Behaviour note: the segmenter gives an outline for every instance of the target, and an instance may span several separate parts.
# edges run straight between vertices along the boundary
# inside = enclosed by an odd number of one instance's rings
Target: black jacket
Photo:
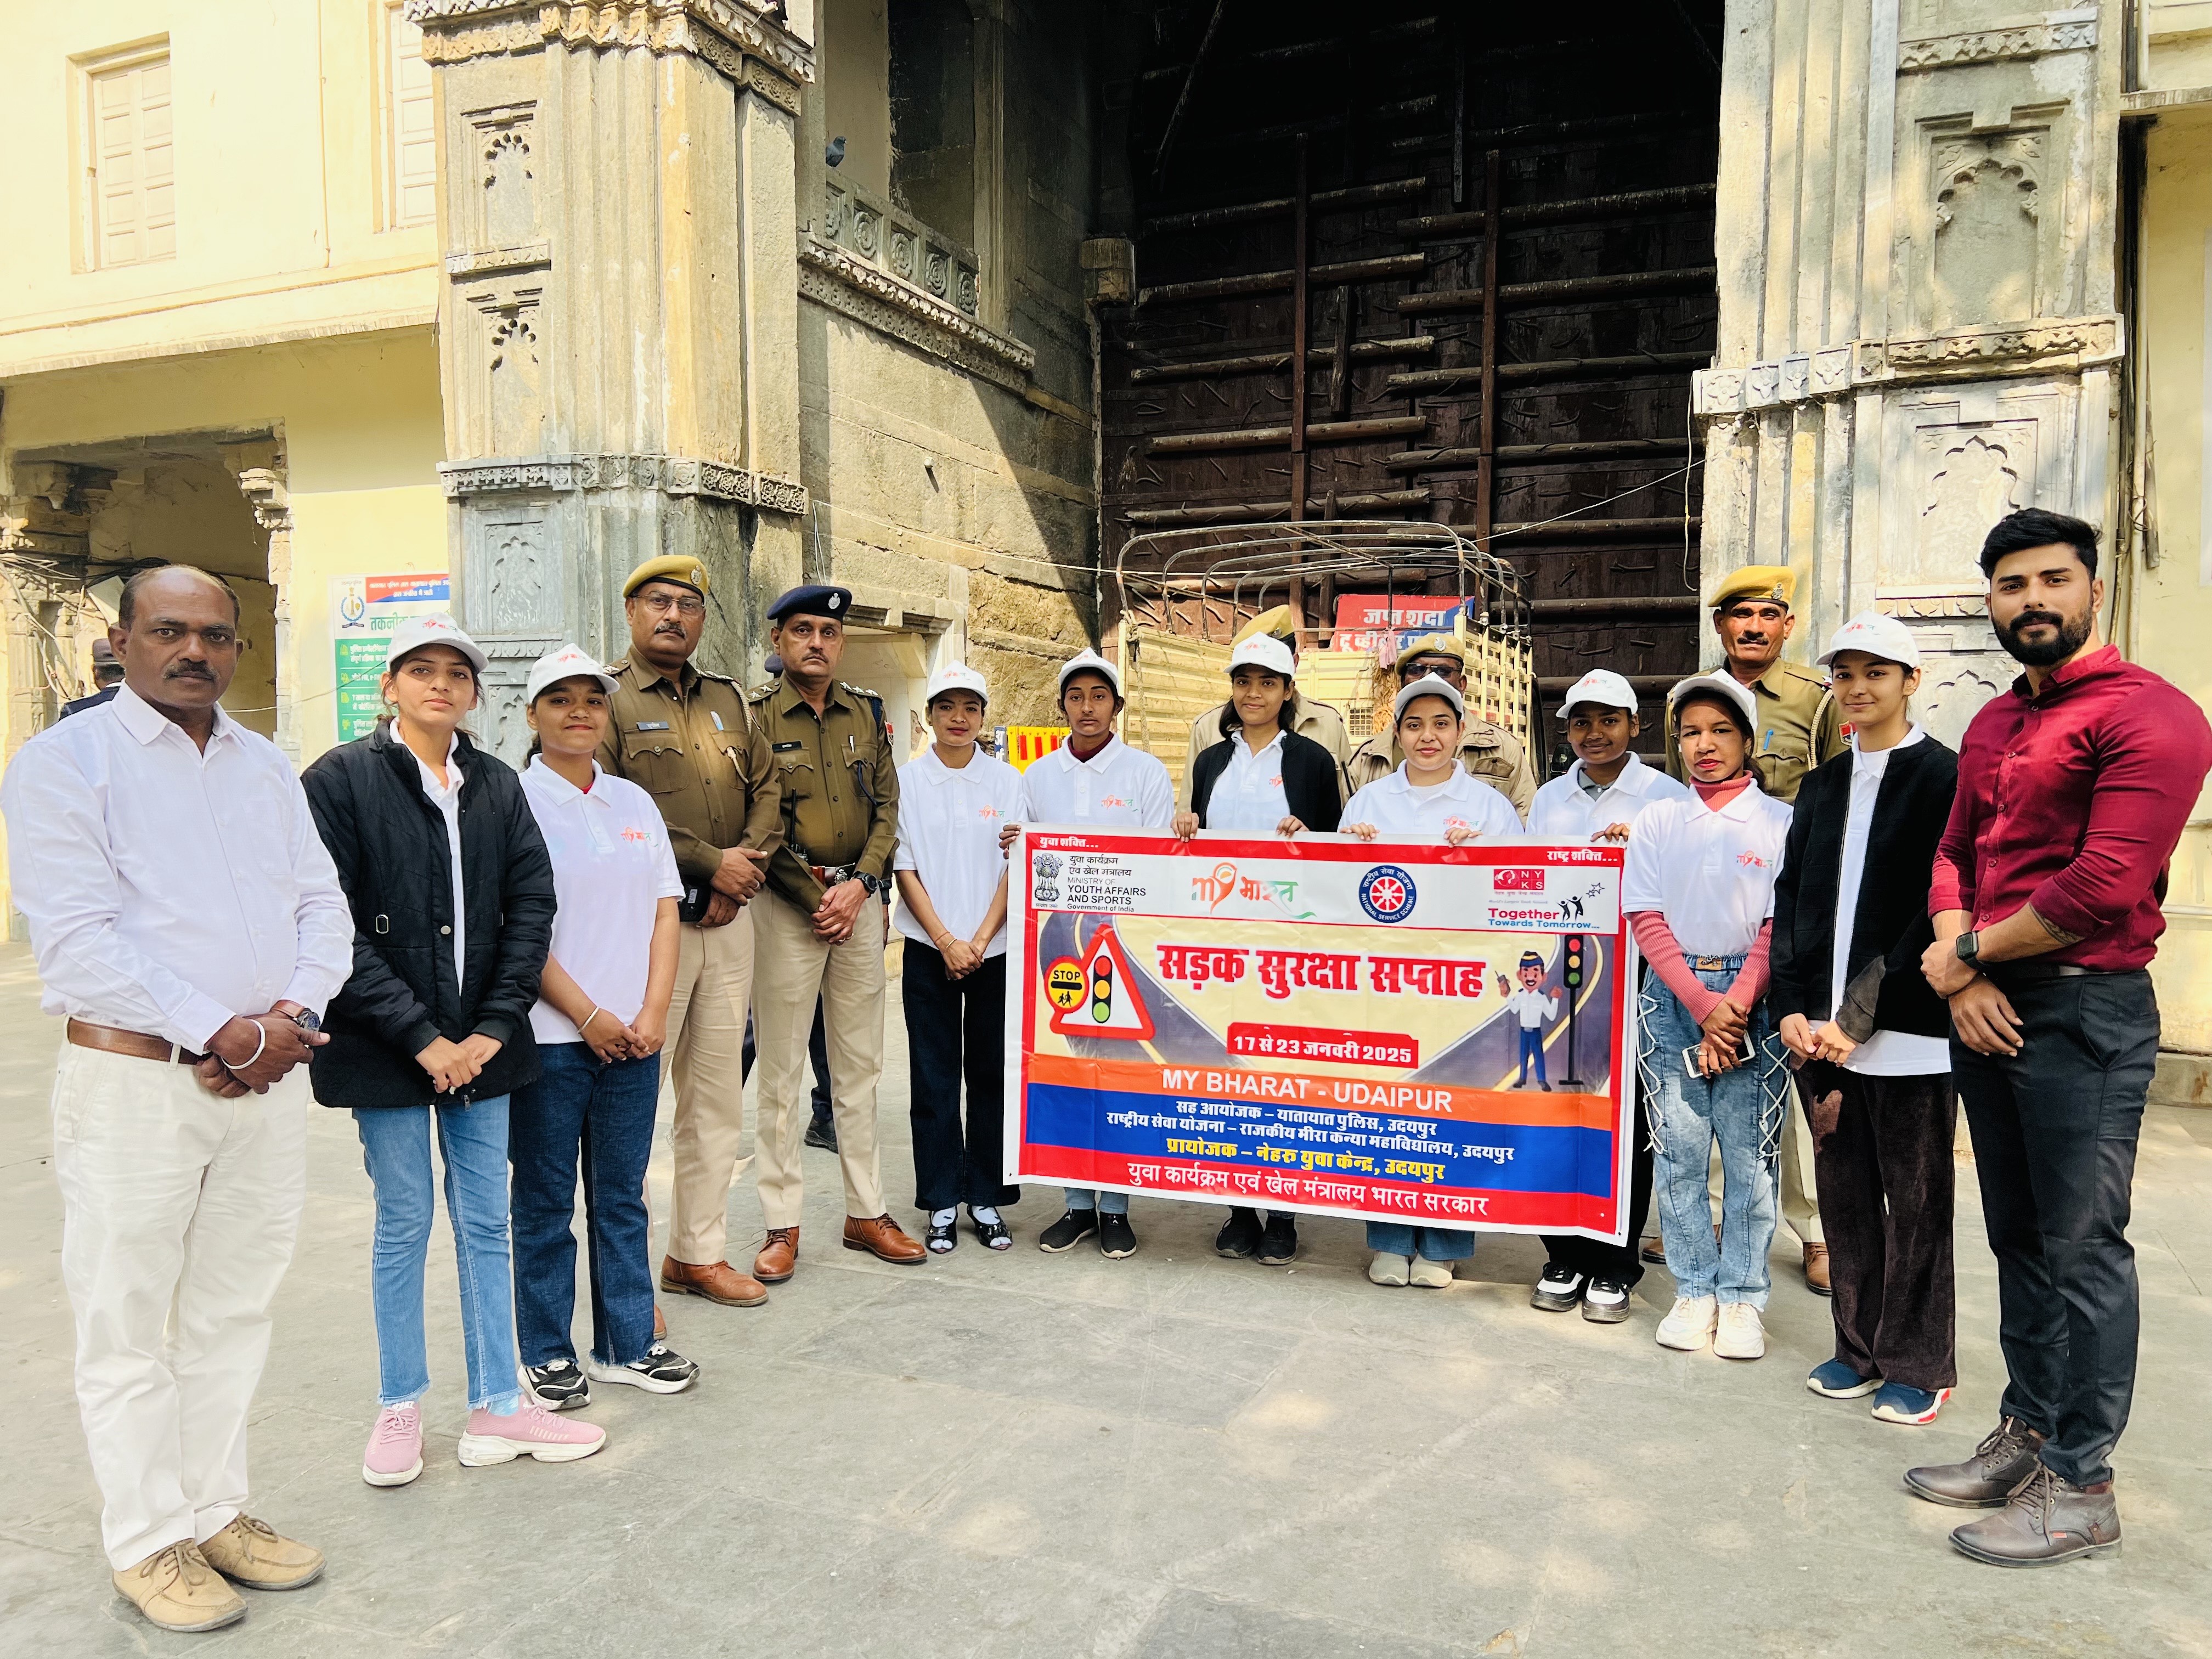
[[[1343,803],[1339,768],[1327,749],[1309,738],[1286,731],[1284,739],[1282,778],[1289,811],[1311,831],[1333,833],[1338,830]],[[1193,764],[1192,810],[1205,825],[1210,796],[1232,756],[1233,745],[1243,741],[1241,736],[1226,738],[1201,752]]]
[[[325,1105],[344,1108],[418,1106],[435,1098],[428,1074],[414,1057],[440,1035],[456,1042],[477,1032],[500,1041],[501,1048],[474,1081],[450,1099],[493,1098],[534,1081],[540,1068],[529,1018],[549,951],[556,902],[550,860],[516,773],[462,735],[455,757],[465,775],[460,799],[466,973],[457,985],[453,955],[452,862],[444,817],[425,793],[413,754],[383,725],[368,736],[325,752],[301,778],[312,811],[351,905],[356,925],[353,972],[325,1013],[331,1041],[312,1054],[313,1095]]]
[[[1911,745],[1893,751],[1876,795],[1848,953],[1844,1007],[1831,1009],[1835,915],[1855,756],[1848,750],[1806,774],[1801,785],[1775,890],[1770,1006],[1774,1018],[1798,1012],[1816,1024],[1832,1017],[1853,1040],[1863,1042],[1877,1030],[1943,1038],[1951,1033],[1947,1006],[1927,984],[1918,963],[1934,934],[1927,908],[1933,858],[1947,823],[1957,781],[1958,755],[1929,736]]]

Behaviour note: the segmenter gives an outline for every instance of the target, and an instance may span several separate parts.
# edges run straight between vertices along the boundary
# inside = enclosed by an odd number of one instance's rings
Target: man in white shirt
[[[48,1013],[68,1017],[53,1093],[56,1172],[64,1205],[62,1267],[76,1325],[76,1385],[116,1588],[165,1630],[211,1630],[244,1617],[246,1605],[225,1580],[264,1590],[298,1588],[320,1575],[323,1556],[247,1516],[246,1419],[269,1345],[269,1305],[289,1260],[304,1198],[308,1056],[325,1005],[349,975],[354,926],[299,783],[278,750],[216,707],[238,664],[237,605],[232,593],[203,571],[167,566],[126,584],[111,642],[125,666],[125,686],[112,702],[40,733],[24,746],[0,783],[15,898],[28,921]]]

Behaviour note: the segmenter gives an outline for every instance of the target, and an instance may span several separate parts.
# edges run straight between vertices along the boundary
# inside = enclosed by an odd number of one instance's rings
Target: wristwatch
[[[1959,934],[1954,940],[1954,951],[1959,961],[1970,967],[1978,968],[1978,936],[1975,930],[1968,930]]]
[[[321,1030],[322,1022],[319,1017],[309,1010],[302,1009],[300,1012],[291,1017],[295,1024],[304,1031],[315,1034]]]
[[[862,885],[866,893],[871,897],[878,896],[883,889],[884,884],[881,878],[862,872],[856,872],[854,878]]]

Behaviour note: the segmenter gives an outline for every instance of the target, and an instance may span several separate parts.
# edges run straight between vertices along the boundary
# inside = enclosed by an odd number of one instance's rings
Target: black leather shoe
[[[1297,1249],[1295,1215],[1285,1212],[1271,1212],[1267,1221],[1258,1253],[1258,1259],[1263,1265],[1285,1265],[1295,1258]]]
[[[932,1219],[925,1225],[924,1247],[933,1255],[947,1255],[957,1247],[956,1218],[949,1218],[941,1224]]]
[[[1955,1547],[1971,1558],[1994,1566],[2033,1567],[2120,1549],[2121,1535],[2115,1497],[2110,1480],[2094,1491],[2074,1486],[2039,1462],[2001,1512],[1954,1529],[1950,1536]]]
[[[840,1150],[834,1120],[815,1117],[811,1120],[804,1138],[805,1146],[836,1153]]]
[[[2002,1508],[2039,1469],[2039,1451],[2046,1437],[2008,1415],[1966,1460],[1952,1465],[1917,1467],[1907,1470],[1903,1479],[1915,1496],[1950,1507]]]
[[[1231,1208],[1229,1217],[1218,1233],[1213,1244],[1218,1255],[1229,1259],[1249,1259],[1258,1254],[1262,1240],[1262,1228],[1256,1212],[1250,1208]]]
[[[996,1217],[988,1222],[981,1219],[971,1206],[969,1213],[970,1223],[976,1237],[985,1247],[994,1251],[1003,1251],[1011,1249],[1012,1240],[1011,1231],[1002,1218]]]

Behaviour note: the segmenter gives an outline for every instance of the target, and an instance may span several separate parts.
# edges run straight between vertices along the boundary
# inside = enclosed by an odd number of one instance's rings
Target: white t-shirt
[[[549,953],[605,1014],[629,1024],[641,1012],[649,976],[651,941],[660,898],[680,899],[684,890],[662,816],[649,793],[625,779],[607,775],[593,763],[593,784],[587,794],[550,769],[541,757],[533,757],[520,776],[525,793],[550,853],[558,902]],[[532,1030],[541,1044],[574,1043],[583,1040],[574,1024],[541,996],[530,1013]]]
[[[1854,740],[1852,775],[1838,878],[1832,968],[1832,1009],[1840,1008],[1848,982],[1847,967],[1858,899],[1863,884],[1872,817],[1891,755],[1923,740],[1926,733],[1915,723],[1894,748],[1869,753],[1860,750]],[[1920,1076],[1946,1073],[1951,1069],[1948,1039],[1879,1030],[1841,1064],[1854,1072],[1871,1076]]]
[[[1040,757],[1024,772],[1019,821],[1026,823],[1090,825],[1103,828],[1170,828],[1174,811],[1174,787],[1164,764],[1147,752],[1132,748],[1116,737],[1113,737],[1087,761],[1079,760],[1069,743]]]
[[[1284,733],[1279,729],[1273,738],[1255,754],[1249,749],[1241,732],[1231,738],[1231,753],[1209,797],[1206,815],[1207,830],[1272,836],[1290,811],[1283,781]]]
[[[1686,786],[1632,754],[1613,781],[1592,796],[1583,763],[1577,759],[1565,774],[1541,785],[1532,803],[1528,827],[1529,834],[1562,841],[1589,841],[1613,823],[1633,823],[1646,807],[1661,799],[1691,798],[1692,793]]]
[[[1638,817],[1626,850],[1621,902],[1624,913],[1660,911],[1686,957],[1730,957],[1749,952],[1763,923],[1773,915],[1773,889],[1791,819],[1791,808],[1762,792],[1755,778],[1717,811],[1695,794],[1652,802]]]
[[[931,747],[899,769],[898,839],[892,868],[916,873],[941,923],[963,940],[969,939],[984,920],[1007,863],[998,845],[999,831],[1018,816],[1023,775],[1003,761],[975,749],[963,768],[948,768]],[[902,935],[925,945],[935,945],[901,896],[894,911],[894,925]],[[1003,922],[986,950],[987,957],[1003,955],[1007,945]]]
[[[465,777],[457,761],[458,733],[450,735],[445,768],[448,781],[441,787],[434,772],[416,756],[410,755],[416,763],[422,788],[444,820],[448,840],[453,917],[453,946],[457,992],[464,992],[465,975],[465,912],[460,823],[460,799]],[[396,731],[392,734],[394,741],[402,741]]]
[[[1465,825],[1489,840],[1521,835],[1522,823],[1510,802],[1489,784],[1477,780],[1456,764],[1443,784],[1418,787],[1412,784],[1403,762],[1394,772],[1358,790],[1342,810],[1342,826],[1372,823],[1385,839],[1440,839],[1453,827]]]

